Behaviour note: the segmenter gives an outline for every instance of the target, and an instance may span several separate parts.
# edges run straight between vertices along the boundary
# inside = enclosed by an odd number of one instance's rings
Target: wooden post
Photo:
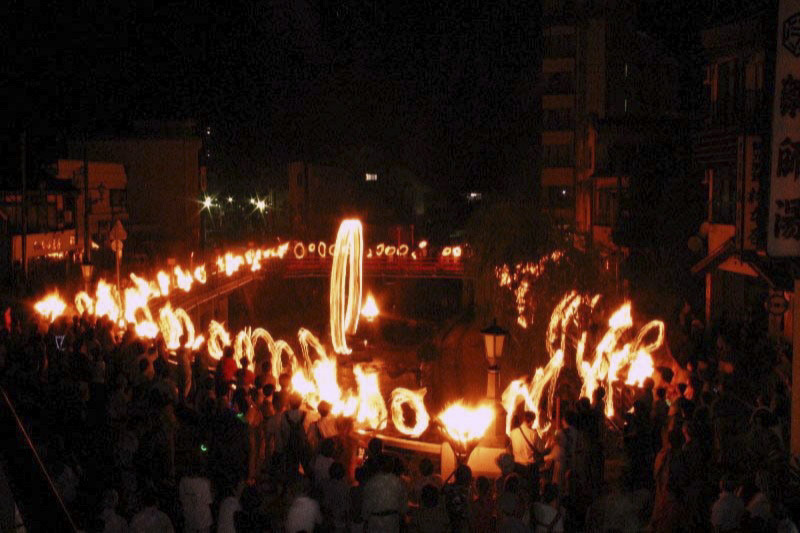
[[[793,455],[800,454],[800,279],[795,279],[794,284],[793,306],[792,349],[792,380],[791,403],[791,451]]]

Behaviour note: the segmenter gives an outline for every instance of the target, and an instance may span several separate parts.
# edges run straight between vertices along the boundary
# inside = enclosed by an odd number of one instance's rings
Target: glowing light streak
[[[301,242],[297,242],[294,247],[293,250],[294,255],[296,260],[301,260],[305,257],[306,253],[305,247],[303,243]]]
[[[426,409],[423,399],[427,391],[425,388],[415,391],[409,389],[398,387],[392,391],[390,398],[392,421],[396,429],[402,434],[413,437],[418,437],[425,432],[429,425],[430,421],[430,417]],[[403,411],[403,405],[407,404],[414,413],[415,421],[414,426],[409,426],[405,423]]]
[[[168,301],[159,311],[159,328],[165,341],[167,348],[174,351],[180,347],[180,338],[183,333],[183,328],[180,320],[173,311],[170,303]]]
[[[329,300],[330,304],[330,316],[331,338],[335,353],[346,354],[352,353],[346,342],[346,334],[354,334],[358,326],[362,296],[363,241],[361,222],[356,219],[347,219],[342,222],[338,231],[331,271]]]
[[[231,344],[230,335],[223,325],[213,319],[209,325],[209,337],[207,343],[208,352],[211,357],[219,361],[223,354],[223,349]]]

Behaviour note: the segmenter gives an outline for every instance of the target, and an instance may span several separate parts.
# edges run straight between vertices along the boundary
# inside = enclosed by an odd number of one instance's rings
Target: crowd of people
[[[437,457],[406,456],[384,450],[383,441],[355,432],[352,419],[334,416],[326,401],[310,410],[284,373],[276,382],[266,357],[251,370],[237,361],[229,347],[217,363],[200,352],[182,349],[170,355],[162,339],[142,340],[130,329],[118,336],[108,318],[59,318],[43,332],[42,325],[13,322],[0,330],[0,380],[14,402],[63,502],[80,528],[90,532],[221,532],[440,532],[685,531],[794,531],[798,500],[788,450],[788,384],[776,378],[750,403],[736,393],[740,370],[709,357],[691,360],[682,376],[646,381],[630,398],[631,409],[610,421],[604,413],[606,391],[599,386],[591,398],[561,399],[553,431],[541,436],[535,429],[536,413],[520,410],[514,416],[506,453],[497,458],[497,476],[478,476],[462,463],[447,480],[439,477]]]

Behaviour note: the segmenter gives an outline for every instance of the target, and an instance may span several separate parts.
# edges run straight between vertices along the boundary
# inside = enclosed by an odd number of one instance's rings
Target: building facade
[[[127,177],[127,210],[129,214],[128,232],[130,245],[144,253],[156,251],[171,254],[178,254],[197,250],[200,244],[200,224],[201,198],[204,187],[203,144],[198,128],[193,121],[176,122],[137,122],[131,130],[112,136],[71,143],[69,153],[71,158],[122,164]]]
[[[776,20],[776,14],[771,7],[753,16],[703,31],[704,74],[702,90],[703,107],[694,144],[694,161],[697,178],[707,190],[707,218],[699,235],[705,240],[705,257],[694,266],[693,273],[705,277],[705,317],[707,322],[755,323],[774,334],[788,334],[791,322],[785,314],[768,312],[770,300],[791,298],[792,278],[785,262],[769,258],[766,253],[769,152],[771,132]]]
[[[636,29],[634,23],[635,3],[627,1],[569,1],[547,0],[543,2],[542,113],[540,184],[543,204],[556,222],[573,232],[577,247],[597,246],[610,255],[620,257],[625,251],[614,239],[615,228],[625,214],[622,200],[631,179],[636,179],[633,161],[646,159],[650,146],[662,143],[669,130],[668,123],[679,119],[677,94],[678,78],[677,62],[654,40]]]
[[[87,204],[84,194],[84,162],[79,160],[67,160],[61,159],[56,162],[56,177],[71,184],[78,192],[75,228],[79,250],[84,248],[85,207],[89,206],[88,212],[89,236],[95,244],[101,247],[109,247],[109,232],[118,219],[127,226],[128,217],[127,204],[127,178],[123,164],[88,161],[88,184],[89,200]]]
[[[0,191],[0,225],[3,229],[4,242],[0,247],[3,256],[0,264],[10,267],[2,270],[3,281],[11,281],[11,277],[20,273],[25,269],[24,261],[29,269],[37,270],[44,269],[48,263],[77,260],[78,249],[75,228],[78,191],[69,183],[59,180],[42,178],[34,186],[27,189],[24,203],[21,189]],[[23,203],[25,212],[23,217]]]

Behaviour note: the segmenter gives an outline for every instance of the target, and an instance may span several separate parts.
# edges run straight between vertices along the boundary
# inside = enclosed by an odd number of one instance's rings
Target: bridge
[[[363,273],[364,277],[395,279],[463,279],[465,275],[464,267],[462,261],[446,261],[439,259],[419,259],[415,260],[400,258],[376,259],[363,259]],[[332,262],[330,258],[307,257],[301,260],[291,259],[284,262],[283,266],[285,278],[321,278],[330,276]]]
[[[253,272],[247,264],[230,276],[215,272],[209,274],[205,284],[194,284],[189,293],[174,289],[168,298],[157,298],[150,301],[157,310],[169,300],[174,308],[182,308],[189,313],[195,323],[207,323],[210,317],[214,317],[218,320],[226,321],[228,314],[228,296],[256,281],[262,280],[269,276],[280,276],[287,279],[329,278],[331,270],[332,258],[306,257],[302,259],[288,258],[263,262],[260,269]],[[383,279],[464,279],[466,276],[463,262],[443,259],[365,258],[363,262],[363,274],[364,278]]]

